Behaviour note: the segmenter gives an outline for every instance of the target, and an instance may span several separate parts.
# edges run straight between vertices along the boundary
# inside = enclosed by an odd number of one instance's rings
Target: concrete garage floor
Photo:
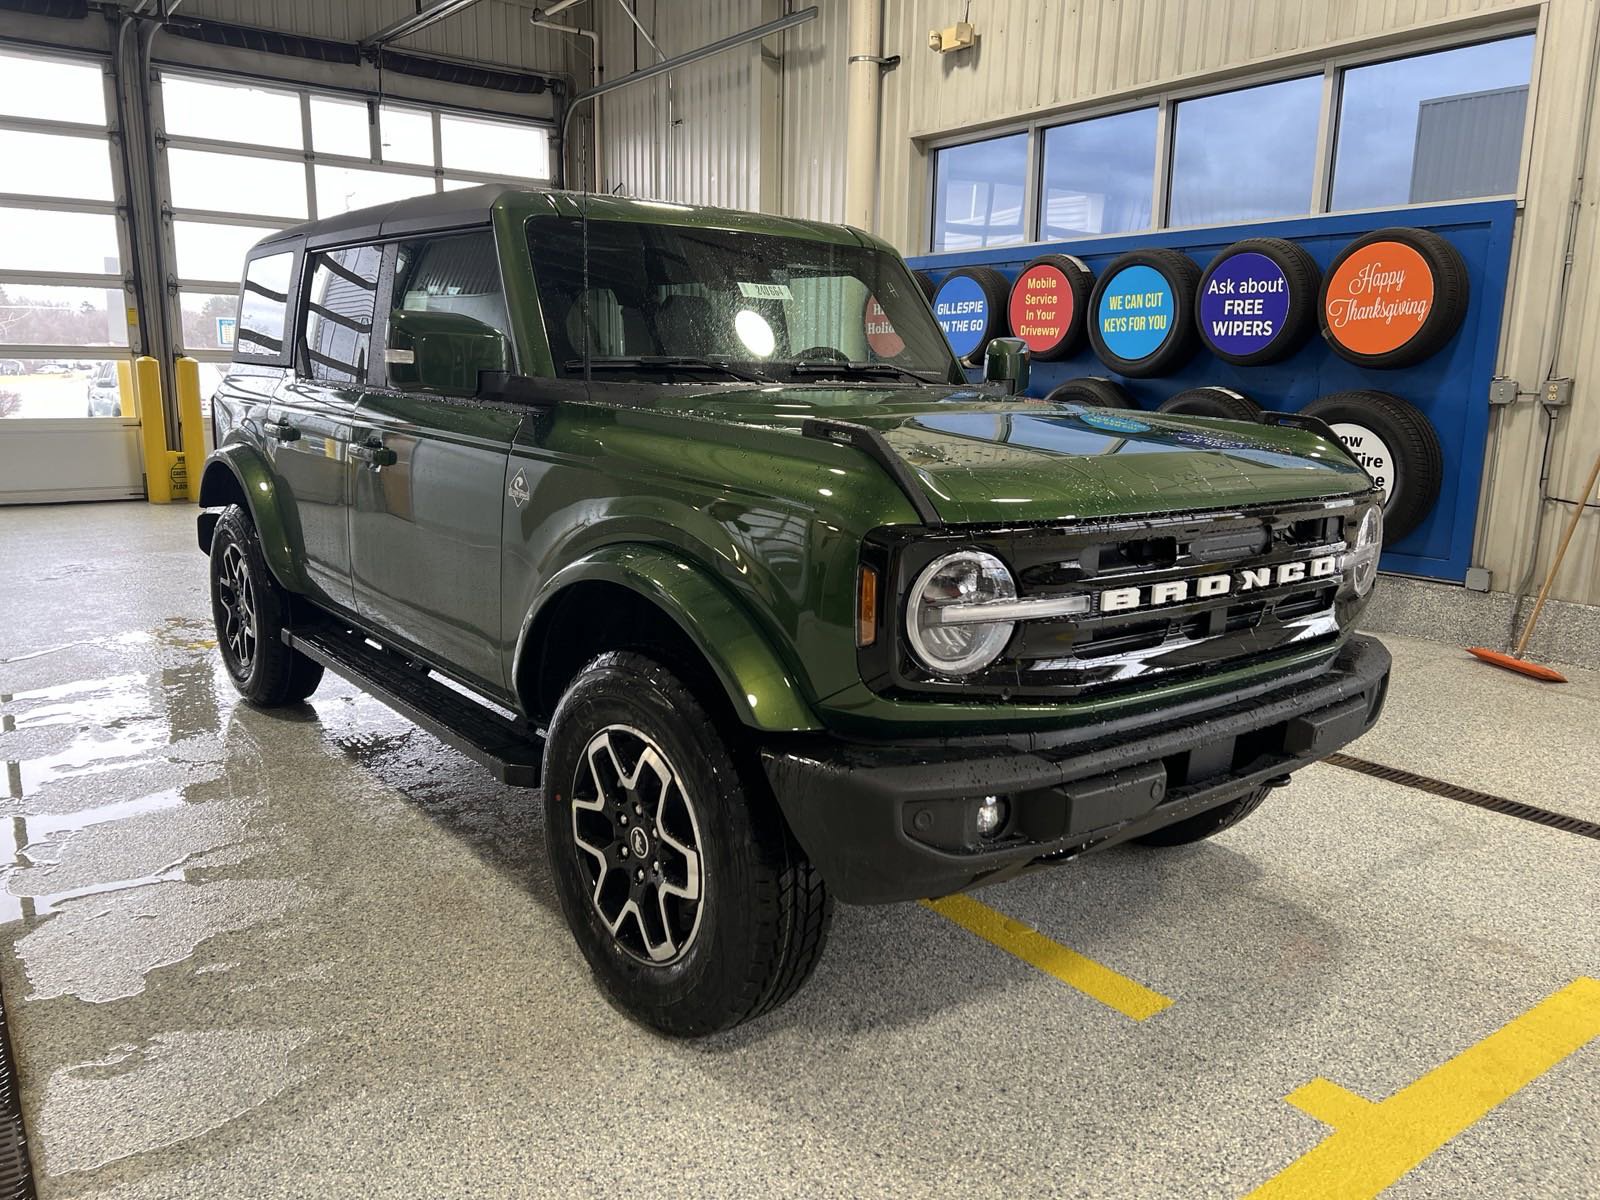
[[[0,970],[40,1195],[48,1197],[573,1195],[1240,1196],[1282,1172],[1331,1133],[1284,1097],[1319,1076],[1382,1102],[1506,1026],[1492,1054],[1440,1076],[1409,1109],[1380,1109],[1350,1153],[1399,1175],[1388,1197],[1593,1196],[1600,1173],[1600,1016],[1592,999],[1516,1020],[1582,976],[1600,974],[1600,843],[1320,764],[1232,832],[1183,851],[1120,850],[978,894],[983,903],[1165,996],[1171,1007],[1137,1022],[919,905],[839,910],[830,949],[810,987],[774,1017],[700,1044],[670,1044],[629,1025],[596,995],[555,907],[532,800],[331,678],[305,710],[271,715],[239,705],[215,658],[192,510],[133,504],[0,510],[0,816]],[[1440,644],[1393,638],[1397,672],[1388,716],[1351,754],[1600,820],[1600,756],[1593,744],[1600,675],[1555,688],[1491,670]],[[1465,1130],[1411,1170],[1382,1137],[1438,1124]],[[1478,1094],[1510,1097],[1479,1120],[1451,1108]],[[1357,1125],[1359,1103],[1337,1092],[1318,1112]],[[1277,1195],[1332,1195],[1314,1174]]]

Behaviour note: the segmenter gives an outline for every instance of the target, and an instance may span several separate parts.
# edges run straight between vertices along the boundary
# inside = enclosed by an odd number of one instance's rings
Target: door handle
[[[347,452],[351,459],[364,462],[369,470],[377,471],[383,467],[394,465],[397,461],[397,453],[383,445],[375,436],[362,443],[351,442]]]
[[[291,442],[299,439],[300,431],[293,425],[285,420],[269,420],[263,422],[262,429],[273,439],[282,442]]]

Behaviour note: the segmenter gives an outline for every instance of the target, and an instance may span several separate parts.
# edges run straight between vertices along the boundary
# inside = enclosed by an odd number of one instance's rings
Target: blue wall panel
[[[1435,426],[1444,455],[1444,480],[1436,507],[1417,529],[1387,548],[1382,564],[1385,570],[1462,581],[1470,564],[1486,439],[1489,384],[1495,368],[1515,213],[1510,200],[1272,221],[1199,230],[1139,234],[914,257],[910,264],[939,277],[954,267],[989,264],[1012,280],[1036,255],[1053,252],[1076,254],[1099,276],[1117,255],[1136,248],[1164,247],[1185,251],[1203,269],[1225,246],[1244,238],[1269,236],[1292,239],[1306,248],[1323,271],[1349,240],[1375,229],[1399,225],[1433,230],[1453,243],[1467,262],[1472,297],[1460,330],[1442,350],[1422,363],[1391,371],[1358,367],[1335,355],[1317,335],[1289,359],[1267,366],[1235,367],[1213,356],[1203,345],[1186,365],[1169,375],[1143,380],[1117,377],[1087,348],[1068,360],[1035,363],[1029,394],[1041,396],[1067,379],[1092,375],[1116,377],[1145,408],[1153,409],[1176,392],[1204,385],[1231,387],[1270,409],[1294,412],[1315,398],[1342,390],[1371,389],[1391,392],[1420,409]]]

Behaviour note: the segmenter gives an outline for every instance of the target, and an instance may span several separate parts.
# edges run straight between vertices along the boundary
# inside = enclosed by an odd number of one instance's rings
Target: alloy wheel
[[[223,611],[222,636],[241,675],[248,675],[253,663],[257,638],[257,622],[255,594],[242,548],[236,543],[230,543],[224,548],[218,574],[218,598]]]
[[[681,777],[659,745],[639,729],[612,724],[595,733],[586,746],[573,778],[571,813],[574,843],[594,908],[618,944],[634,958],[652,965],[665,965],[679,959],[691,947],[699,927],[703,904],[701,840],[693,805]]]

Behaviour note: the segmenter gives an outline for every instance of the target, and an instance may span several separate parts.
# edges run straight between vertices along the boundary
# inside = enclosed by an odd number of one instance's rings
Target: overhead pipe
[[[586,38],[590,41],[591,67],[591,90],[599,86],[602,70],[599,32],[575,26],[564,25],[548,20],[546,14],[535,9],[530,18],[531,24],[535,27]],[[593,111],[591,156],[594,185],[598,190],[602,177],[600,172],[601,122],[601,109],[597,104]],[[580,0],[565,0],[559,7],[564,8]],[[565,132],[565,122],[563,122],[563,139]]]
[[[360,45],[364,49],[380,48],[390,42],[418,32],[442,20],[461,12],[475,4],[479,0],[441,0],[432,7],[400,19],[383,28],[361,41]]]
[[[870,232],[876,226],[876,204],[883,63],[882,50],[883,15],[882,0],[850,0],[848,37],[846,163],[844,222]]]
[[[563,121],[563,138],[565,127],[579,104],[628,86],[666,74],[715,55],[765,38],[816,19],[819,11],[815,5],[764,24],[662,61],[575,95]]]

